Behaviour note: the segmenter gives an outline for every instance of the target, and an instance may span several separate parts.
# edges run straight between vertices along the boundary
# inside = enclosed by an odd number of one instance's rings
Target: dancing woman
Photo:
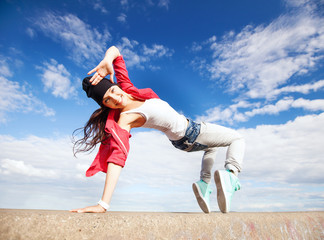
[[[83,88],[88,97],[96,101],[101,106],[91,116],[83,129],[84,137],[75,142],[74,153],[93,150],[97,144],[101,144],[99,150],[93,162],[87,171],[86,176],[92,176],[100,171],[107,173],[103,194],[97,205],[71,210],[73,212],[107,212],[110,202],[121,171],[125,164],[129,150],[130,129],[140,127],[157,129],[166,134],[172,144],[178,149],[189,152],[198,151],[203,151],[200,179],[192,185],[194,194],[201,209],[206,213],[210,213],[209,197],[211,193],[210,185],[212,176],[211,170],[216,156],[216,152],[219,147],[228,147],[225,162],[225,170],[217,170],[214,174],[214,180],[216,184],[218,205],[222,213],[229,212],[232,197],[235,191],[240,190],[240,184],[237,176],[241,169],[245,146],[244,140],[240,134],[234,130],[219,125],[202,122],[198,123],[178,113],[166,102],[160,99],[152,89],[137,89],[129,79],[124,60],[118,49],[113,46],[107,50],[104,58],[88,75],[94,73],[93,77],[86,77],[83,81]],[[110,79],[104,78],[110,74]],[[113,78],[115,74],[117,85]]]

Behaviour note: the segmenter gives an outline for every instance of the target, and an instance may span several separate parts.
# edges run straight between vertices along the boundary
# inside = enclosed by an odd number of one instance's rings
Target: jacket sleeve
[[[134,87],[133,83],[130,81],[127,69],[126,68],[125,62],[122,56],[119,56],[114,60],[113,65],[115,73],[115,76],[117,80],[118,85],[125,91],[126,90]]]
[[[86,176],[89,177],[94,175],[100,171],[107,173],[107,169],[108,163],[113,163],[122,167],[124,167],[129,151],[129,139],[131,136],[128,131],[121,129],[116,129],[115,132],[116,135],[112,134],[105,142],[100,144],[99,150],[96,156],[88,170],[87,169]]]
[[[133,84],[129,78],[127,69],[126,68],[125,62],[122,56],[120,56],[115,59],[113,63],[115,74],[115,76],[117,80],[118,85],[120,86],[122,90],[136,98],[144,100],[145,99],[155,98],[159,98],[157,94],[151,89],[149,88],[141,89],[137,89]]]

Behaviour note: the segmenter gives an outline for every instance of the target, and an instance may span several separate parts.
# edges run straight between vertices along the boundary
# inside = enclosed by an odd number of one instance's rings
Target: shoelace
[[[237,179],[236,181],[234,190],[237,191],[241,189],[241,185],[239,181]]]
[[[228,170],[226,170],[230,173],[234,175],[233,176],[235,176],[234,180],[233,178],[234,177],[230,177],[231,181],[233,180],[236,181],[234,183],[235,185],[234,190],[237,191],[241,189],[241,185],[238,179],[235,175]]]
[[[212,190],[208,187],[205,191],[204,197],[205,196],[206,196],[207,193],[209,193],[209,196],[212,192]]]

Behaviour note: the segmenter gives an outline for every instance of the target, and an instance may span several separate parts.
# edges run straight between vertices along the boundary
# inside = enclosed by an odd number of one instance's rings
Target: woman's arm
[[[106,177],[104,189],[103,194],[101,199],[104,203],[110,204],[111,198],[119,178],[122,168],[122,167],[113,163],[108,163],[108,167]],[[102,206],[98,204],[98,205],[86,207],[84,208],[70,210],[70,212],[87,213],[103,213],[107,210],[102,207]]]
[[[117,184],[122,168],[122,166],[109,162],[107,168],[106,178],[105,183],[103,194],[101,200],[105,203],[109,205],[115,188]],[[127,115],[129,114],[124,114],[119,118],[118,125],[123,129],[129,132],[131,130],[132,126],[131,126],[134,121],[134,117],[130,116]],[[106,209],[104,208],[99,204],[98,205],[82,208],[70,210],[71,212],[86,213],[90,212],[91,213],[102,213],[106,212]],[[135,114],[130,114],[133,115]]]
[[[101,81],[102,79],[108,75],[110,75],[110,80],[112,83],[114,82],[113,77],[114,73],[113,64],[112,64],[115,59],[119,56],[121,55],[118,49],[114,46],[111,46],[106,52],[104,59],[99,63],[97,67],[96,67],[90,71],[89,71],[88,75],[92,74],[92,73],[96,72],[90,80],[90,83],[91,81],[93,85],[95,85]]]

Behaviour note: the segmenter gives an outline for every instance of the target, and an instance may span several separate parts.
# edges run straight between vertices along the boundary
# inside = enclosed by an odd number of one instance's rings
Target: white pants
[[[200,178],[206,182],[209,183],[211,179],[211,170],[213,166],[216,156],[217,149],[220,147],[228,147],[226,155],[225,166],[226,169],[234,171],[236,174],[241,171],[241,169],[245,148],[245,142],[242,136],[236,131],[232,129],[224,127],[219,125],[207,123],[202,122],[200,132],[195,142],[208,147],[202,150],[205,151],[202,160]]]

